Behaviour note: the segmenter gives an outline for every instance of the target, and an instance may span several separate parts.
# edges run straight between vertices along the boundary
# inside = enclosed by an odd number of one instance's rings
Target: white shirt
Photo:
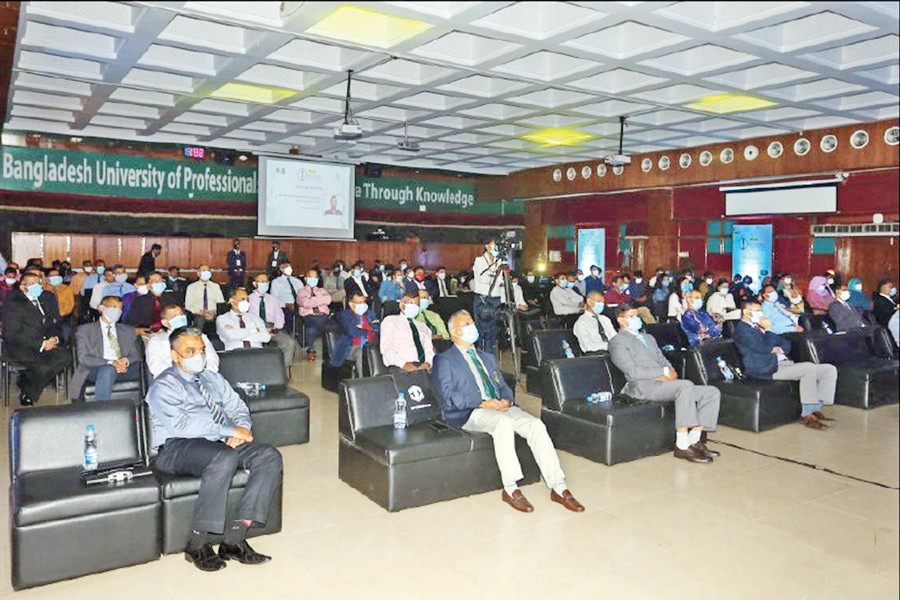
[[[550,298],[554,314],[559,316],[579,313],[583,308],[578,306],[584,299],[573,289],[567,288],[563,288],[556,284],[550,292]]]
[[[668,301],[668,309],[667,316],[671,317],[675,317],[680,321],[683,313],[686,311],[685,303],[676,292],[670,294]]]
[[[192,283],[187,286],[185,294],[185,309],[195,314],[203,311],[203,292],[205,287],[207,291],[207,311],[212,312],[216,311],[217,304],[225,302],[221,289],[219,285],[211,281],[205,282],[201,280]]]
[[[282,308],[286,305],[290,305],[295,303],[294,295],[292,294],[291,285],[295,293],[299,291],[304,286],[303,282],[293,276],[286,276],[282,274],[274,279],[271,283],[269,293],[277,299]]]
[[[351,276],[350,279],[353,279],[356,283],[359,289],[361,294],[366,297],[369,296],[364,282],[362,276],[358,277]]]
[[[573,330],[576,337],[583,352],[591,352],[608,350],[608,341],[615,337],[616,332],[609,318],[604,315],[596,315],[589,311],[587,311],[579,317],[574,326]],[[598,322],[607,338],[605,342],[599,332]]]
[[[104,296],[103,289],[109,284],[104,280],[100,280],[92,289],[91,297],[89,303],[90,307],[97,310]]]
[[[436,276],[436,280],[438,291],[438,297],[444,297],[449,295],[449,290],[447,284],[446,278],[442,279]]]
[[[103,357],[105,361],[112,362],[117,360],[120,358],[117,354],[110,341],[108,335],[108,331],[111,331],[113,337],[118,341],[116,326],[115,324],[110,325],[101,318],[98,322],[101,327],[101,336],[103,344]]]
[[[469,287],[478,295],[487,296],[495,275],[501,264],[501,261],[496,259],[489,263],[484,254],[475,258],[473,266],[474,276]],[[501,292],[502,282],[498,281],[489,295],[492,297],[501,297]]]
[[[173,364],[169,339],[171,331],[167,330],[162,330],[150,336],[145,349],[145,360],[153,378],[157,377]],[[213,372],[218,372],[219,364],[219,356],[206,334],[201,336],[205,346],[206,364],[206,369]]]
[[[257,316],[250,313],[240,315],[244,323],[244,328],[240,326],[239,315],[232,310],[216,318],[216,331],[225,346],[226,351],[244,348],[244,341],[249,342],[251,348],[261,348],[263,344],[268,343],[271,337],[264,322]]]
[[[735,301],[731,293],[723,295],[717,291],[708,297],[706,309],[711,316],[718,316],[724,320],[741,320],[741,311],[736,308]]]

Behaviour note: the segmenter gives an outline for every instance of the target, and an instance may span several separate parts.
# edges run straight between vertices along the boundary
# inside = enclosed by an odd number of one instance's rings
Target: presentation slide
[[[281,157],[261,156],[259,164],[258,235],[288,237],[339,239],[354,239],[354,213],[355,171],[353,165]]]
[[[577,262],[578,268],[582,270],[585,275],[590,275],[590,269],[591,265],[596,265],[602,269],[605,276],[605,228],[586,228],[584,229],[578,229],[577,242]]]
[[[817,186],[726,192],[725,198],[726,206],[726,216],[785,214],[831,213],[837,212],[837,186],[833,185]]]

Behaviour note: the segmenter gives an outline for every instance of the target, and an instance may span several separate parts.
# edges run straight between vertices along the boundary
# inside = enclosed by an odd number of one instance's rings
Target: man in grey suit
[[[828,315],[833,322],[838,332],[843,332],[852,331],[865,328],[867,325],[855,308],[849,303],[850,293],[848,286],[845,284],[839,287],[834,301],[829,306],[828,311]]]
[[[99,306],[101,317],[96,323],[86,324],[78,328],[75,335],[78,363],[73,376],[70,392],[73,400],[79,400],[86,382],[93,382],[95,386],[94,401],[110,400],[114,383],[118,381],[134,381],[139,379],[142,366],[141,357],[141,350],[134,327],[119,323],[123,309],[122,299],[115,296],[105,296]]]
[[[611,359],[617,368],[623,372],[627,380],[624,393],[635,398],[656,401],[675,401],[676,443],[673,456],[697,463],[707,463],[720,454],[708,448],[701,440],[702,431],[716,430],[720,401],[720,393],[718,389],[708,386],[697,386],[689,381],[679,379],[676,371],[662,353],[653,337],[640,332],[642,321],[634,307],[626,304],[617,307],[616,314],[620,327],[619,334],[610,340],[608,347]]]

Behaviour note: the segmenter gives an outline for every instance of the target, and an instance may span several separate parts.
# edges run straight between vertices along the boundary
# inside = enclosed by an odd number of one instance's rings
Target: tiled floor
[[[692,465],[666,455],[608,467],[560,452],[571,489],[588,509],[576,515],[551,502],[542,483],[523,488],[537,510],[529,515],[515,513],[491,493],[389,514],[337,479],[337,397],[319,388],[319,365],[296,364],[293,384],[311,397],[311,442],[282,449],[285,460],[284,531],[252,541],[256,548],[275,557],[269,565],[249,568],[232,562],[222,573],[200,573],[176,554],[148,564],[15,593],[15,599],[151,599],[244,596],[270,600],[308,598],[472,599],[618,598],[659,600],[687,598],[876,600],[899,597],[900,515],[898,492],[721,445],[723,456],[711,465]],[[865,479],[898,487],[898,405],[868,411],[839,407],[831,410],[838,420],[831,431],[819,433],[792,424],[759,435],[722,427],[713,438],[768,454],[793,458]],[[8,535],[0,545],[0,598],[10,596]],[[0,483],[8,488],[7,430],[4,426],[0,448],[5,460]],[[520,402],[528,411],[538,412],[539,400],[520,392]],[[0,517],[8,524],[8,505],[3,502]],[[55,402],[48,391],[41,404]]]

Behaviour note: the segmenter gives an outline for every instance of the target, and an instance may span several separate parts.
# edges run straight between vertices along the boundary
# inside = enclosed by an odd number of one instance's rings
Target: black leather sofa
[[[243,349],[220,353],[219,373],[233,386],[249,408],[252,416],[254,437],[257,442],[279,446],[309,442],[309,397],[286,384],[282,352],[277,348],[267,348]],[[266,390],[255,397],[250,397],[242,390],[236,387],[236,383],[248,381],[266,384]]]
[[[638,400],[616,393],[610,403],[588,403],[585,398],[595,391],[614,391],[609,358],[600,354],[569,359],[547,360],[541,368],[543,385],[541,417],[557,448],[608,465],[612,465],[666,452],[672,448],[674,441],[674,410],[671,404]]]
[[[900,372],[900,363],[897,359],[880,358],[872,351],[872,333],[868,329],[822,336],[812,337],[807,340],[807,349],[810,358],[813,362],[834,364],[838,370],[836,403],[867,409],[886,404],[894,404],[900,401],[898,387]]]
[[[678,321],[662,322],[645,325],[645,331],[655,339],[661,350],[669,345],[674,349],[663,350],[663,354],[676,370],[681,378],[685,378],[686,362],[690,359],[691,353],[690,344]]]
[[[530,346],[534,364],[525,367],[526,378],[526,391],[531,394],[539,396],[543,393],[543,388],[541,367],[545,361],[550,360],[566,358],[562,342],[567,341],[575,356],[579,356],[581,352],[577,339],[571,329],[558,328],[554,329],[537,330],[532,333]]]
[[[529,366],[537,368],[539,366],[534,360],[534,356],[532,348],[532,337],[535,331],[560,328],[559,320],[555,317],[548,317],[542,316],[536,319],[520,321],[522,335],[519,341],[519,345],[522,351],[521,360],[523,370],[527,370]]]
[[[720,390],[721,396],[719,423],[740,429],[758,432],[797,421],[801,412],[798,382],[792,382],[747,378],[742,381],[727,382],[717,364],[716,358],[720,356],[729,366],[744,369],[739,354],[733,340],[720,338],[705,341],[693,349],[693,356],[686,362],[687,368],[686,378],[699,385],[710,385]]]
[[[410,413],[410,424],[406,430],[393,429],[393,411],[398,389],[391,375],[342,381],[339,395],[339,478],[390,512],[474,494],[500,489],[501,482],[490,435],[472,433],[448,426],[439,431],[434,424],[440,422],[440,410],[436,400],[432,407]],[[517,449],[524,475],[523,485],[537,481],[539,472],[531,454],[523,440],[517,436]]]
[[[127,483],[86,486],[81,479],[85,429],[90,423],[96,427],[101,464],[123,462],[142,462],[144,458],[140,417],[137,406],[129,400],[114,400],[101,403],[84,403],[15,411],[10,424],[10,499],[12,587],[16,590],[154,560],[160,556],[161,510],[159,488],[153,477],[143,477]]]
[[[322,344],[323,350],[321,370],[321,384],[324,389],[336,393],[339,391],[340,382],[346,379],[356,378],[361,376],[357,371],[356,364],[351,361],[346,361],[341,366],[335,367],[330,364],[330,358],[334,348],[343,334],[340,328],[336,325],[330,326],[322,332]]]
[[[375,377],[389,374],[388,368],[384,364],[380,350],[379,345],[369,345],[364,349],[363,371],[364,369],[363,377]]]

